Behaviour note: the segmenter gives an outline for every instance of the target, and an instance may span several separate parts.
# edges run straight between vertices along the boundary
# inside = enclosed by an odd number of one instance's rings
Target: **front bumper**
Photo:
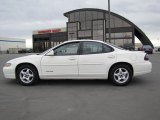
[[[11,66],[9,67],[3,67],[3,73],[5,78],[10,79],[15,79],[16,78],[15,73],[15,69]]]

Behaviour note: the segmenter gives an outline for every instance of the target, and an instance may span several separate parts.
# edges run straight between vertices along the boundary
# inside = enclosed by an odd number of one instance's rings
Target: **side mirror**
[[[49,56],[54,56],[54,51],[52,49],[50,52],[45,55]]]

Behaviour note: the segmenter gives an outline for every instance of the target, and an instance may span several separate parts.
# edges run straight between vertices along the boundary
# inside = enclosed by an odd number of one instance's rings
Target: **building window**
[[[91,37],[91,30],[87,30],[85,31],[78,31],[78,37],[80,38],[87,37]]]
[[[77,39],[77,36],[78,24],[79,23],[76,22],[72,23],[68,23],[67,27],[68,25],[68,39],[70,40]]]
[[[132,26],[127,23],[128,22],[123,21],[123,27],[130,27]]]
[[[104,20],[96,20],[94,21],[93,22],[93,39],[99,40],[103,40],[104,38]]]
[[[93,14],[93,20],[97,20],[98,19],[98,15],[96,11],[94,11]]]
[[[104,29],[104,20],[96,20],[94,21],[93,22],[93,29]]]
[[[79,21],[79,12],[75,12],[75,22],[78,21]]]
[[[122,46],[132,46],[132,39],[124,39],[124,45]]]
[[[98,14],[98,19],[104,19],[104,13],[102,12],[98,12],[97,16]]]
[[[74,22],[74,13],[71,13],[69,16],[69,20],[70,22]]]
[[[123,47],[123,39],[116,39],[115,41],[115,45],[120,46],[118,47]]]
[[[121,19],[115,16],[111,15],[110,20],[111,18],[110,23],[110,27],[113,28],[126,27],[130,27],[132,26],[128,24],[128,23]],[[106,28],[109,28],[109,19],[108,21],[109,17],[108,19],[108,14],[106,14]]]
[[[86,29],[92,29],[92,22],[90,21],[86,21]]]
[[[85,11],[81,11],[83,12],[80,12],[80,21],[85,21]]]
[[[132,36],[132,32],[125,32],[124,34],[124,38],[131,38]]]
[[[85,30],[86,28],[86,23],[85,22],[81,22],[80,27],[81,30]]]
[[[77,32],[76,31],[74,32],[68,32],[68,36],[69,40],[77,39]]]
[[[92,11],[86,11],[86,20],[92,20]]]
[[[112,42],[110,43],[115,44],[115,40],[114,39],[110,41]]]
[[[82,23],[81,21],[80,28],[81,30],[85,30],[92,29],[92,22],[90,21],[83,21]]]
[[[128,38],[132,38],[132,32],[124,32],[120,33],[111,33],[111,37],[112,39],[119,38],[125,38],[123,39]],[[109,39],[109,33],[106,33],[106,38]]]

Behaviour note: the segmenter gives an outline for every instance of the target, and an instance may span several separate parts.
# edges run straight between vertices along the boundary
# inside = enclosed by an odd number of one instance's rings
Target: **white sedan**
[[[96,40],[71,40],[73,41],[68,41],[61,44],[42,53],[41,54],[31,55],[14,59],[7,62],[3,67],[3,71],[5,78],[17,79],[20,84],[28,86],[37,83],[39,79],[104,79],[108,79],[112,81],[116,85],[122,86],[128,84],[132,80],[133,76],[145,74],[151,72],[152,68],[152,64],[149,60],[148,54],[142,52],[130,51],[124,50],[113,45]]]

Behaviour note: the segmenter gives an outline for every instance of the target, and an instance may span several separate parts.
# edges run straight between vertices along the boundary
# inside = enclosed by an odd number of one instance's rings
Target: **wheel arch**
[[[133,67],[130,63],[126,62],[118,62],[116,63],[115,63],[110,67],[108,76],[109,78],[109,75],[113,67],[117,65],[126,65],[130,67],[132,71],[132,75],[134,75],[134,71]]]
[[[17,74],[17,72],[18,68],[22,66],[23,65],[29,65],[33,67],[34,67],[38,74],[38,78],[39,76],[39,72],[37,68],[34,64],[26,62],[22,63],[21,63],[16,66],[15,70],[15,74]]]

